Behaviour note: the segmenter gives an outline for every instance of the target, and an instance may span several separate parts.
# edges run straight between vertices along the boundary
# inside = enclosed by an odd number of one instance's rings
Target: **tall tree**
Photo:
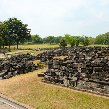
[[[21,20],[19,20],[16,18],[10,18],[6,21],[5,22],[6,28],[7,32],[6,30],[6,35],[5,36],[8,41],[10,47],[11,41],[13,41],[17,44],[17,48],[18,50],[18,46],[20,42],[23,42],[29,39],[30,37],[30,29],[27,28],[28,25],[27,24],[23,24]]]
[[[0,49],[3,43],[3,24],[4,23],[0,22]]]
[[[4,22],[0,22],[0,45],[3,46],[4,49],[4,45],[6,42],[5,38],[6,32],[6,24],[5,26]]]

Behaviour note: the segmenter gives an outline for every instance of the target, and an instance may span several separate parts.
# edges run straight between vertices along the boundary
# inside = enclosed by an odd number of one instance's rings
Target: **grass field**
[[[59,47],[59,45],[57,44],[30,44],[32,45],[28,44],[30,45],[24,44],[26,45],[19,45],[19,48],[27,49],[28,48],[36,49],[39,48],[52,48]],[[16,48],[16,46],[11,46],[11,48]]]
[[[107,47],[109,46],[109,45],[88,45],[92,47],[95,46]]]
[[[28,48],[36,49],[39,48],[54,48],[59,47],[59,44],[33,44],[29,45],[25,44],[26,45],[19,45],[19,48],[27,49]],[[98,46],[107,47],[109,45],[88,45],[93,47],[94,46]],[[16,46],[11,46],[11,48],[16,48]],[[68,46],[70,46],[69,44]]]
[[[40,70],[28,73],[28,74],[21,75],[11,78],[7,80],[0,80],[0,93],[2,93],[18,101],[29,105],[35,108],[36,109],[109,109],[109,98],[99,96],[90,94],[89,93],[76,91],[66,88],[49,84],[48,84],[41,82],[41,78],[39,78],[37,77],[37,73],[39,73],[45,71],[45,69],[40,69]]]

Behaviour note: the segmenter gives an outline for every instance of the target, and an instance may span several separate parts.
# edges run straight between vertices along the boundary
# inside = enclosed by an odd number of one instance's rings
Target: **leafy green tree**
[[[83,45],[84,37],[85,36],[81,36],[79,40],[80,45]]]
[[[89,45],[89,41],[88,37],[85,37],[83,42],[83,46],[88,46]]]
[[[72,36],[71,39],[70,43],[71,47],[74,47],[76,42],[75,37]]]
[[[95,44],[100,44],[109,45],[109,32],[106,32],[108,33],[98,35],[95,40]]]
[[[0,49],[3,44],[3,39],[0,35]]]
[[[28,25],[27,24],[23,24],[21,20],[19,20],[16,18],[9,18],[8,20],[4,22],[6,26],[5,39],[7,39],[8,45],[9,43],[9,47],[10,49],[10,44],[11,46],[12,42],[15,42],[17,44],[17,48],[18,50],[18,46],[20,42],[24,42],[29,39],[31,35],[30,34],[30,29],[27,28]]]
[[[98,35],[95,40],[95,44],[105,44],[105,39],[104,35]]]
[[[79,36],[72,36],[68,34],[65,34],[65,38],[64,36],[66,42],[71,45],[71,47],[75,46],[79,46],[79,42],[80,38]]]
[[[1,47],[2,46],[4,41],[3,42],[4,31],[3,33],[4,25],[1,21],[0,23],[0,49]]]
[[[80,38],[81,37],[77,36],[75,38],[75,45],[76,47],[79,46],[79,42]]]
[[[104,44],[109,45],[109,32],[108,32],[104,34],[104,41],[105,39]]]
[[[39,35],[35,34],[37,35],[32,35],[31,39],[32,37],[32,42],[35,43],[39,44],[43,43],[43,40]]]
[[[59,44],[62,38],[62,36],[57,36],[59,37],[55,37],[54,41],[55,40],[54,42],[57,44]]]
[[[65,34],[64,38],[67,43],[67,44],[71,44],[72,38],[70,37],[73,37],[69,34]]]
[[[92,37],[88,37],[89,41],[90,46],[91,45],[94,45],[95,43],[95,38]]]
[[[11,44],[13,40],[10,38],[11,39],[7,39],[8,35],[6,34],[8,34],[7,29],[7,27],[5,23],[4,22],[0,22],[0,41],[1,39],[0,43],[2,43],[0,45],[3,46],[4,49],[4,45],[8,45],[9,40],[10,42]]]
[[[60,47],[63,48],[65,48],[67,45],[66,41],[64,40],[66,39],[61,39],[60,43]]]
[[[55,37],[53,36],[49,36],[45,38],[43,38],[44,43],[51,43],[49,44],[55,43]]]

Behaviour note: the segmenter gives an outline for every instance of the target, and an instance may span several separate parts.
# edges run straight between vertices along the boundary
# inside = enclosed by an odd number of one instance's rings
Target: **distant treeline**
[[[94,42],[90,42],[88,37],[84,36],[86,37],[81,36],[83,37],[79,36],[72,36],[68,34],[66,34],[63,36],[50,36],[43,38],[42,39],[39,35],[35,34],[37,35],[31,35],[31,39],[29,41],[30,43],[37,44],[44,44],[42,43],[47,44],[45,43],[52,44],[60,44],[60,41],[61,43],[64,39],[66,43],[72,46],[79,46],[77,45],[81,44],[85,46],[89,45],[89,44]],[[92,37],[91,39],[93,39]]]
[[[37,35],[31,35],[31,39],[29,40],[31,43],[38,44],[46,43],[53,44],[59,44],[62,39],[66,39],[64,40],[68,43],[67,44],[73,45],[71,46],[81,44],[82,45],[86,44],[87,45],[92,45],[96,44],[105,45],[109,45],[109,32],[107,32],[107,33],[99,35],[94,38],[95,37],[80,36],[73,36],[69,34],[65,34],[64,36],[49,36],[45,38],[41,38],[40,36],[36,34]]]
[[[93,37],[81,36],[73,36],[69,34],[65,34],[64,36],[50,36],[43,38],[40,36],[36,34],[37,35],[32,35],[30,34],[31,30],[27,28],[28,26],[27,24],[23,24],[23,22],[22,21],[17,19],[18,18],[9,18],[8,20],[1,22],[0,23],[0,48],[4,48],[4,46],[9,46],[9,50],[11,45],[17,45],[17,49],[18,49],[18,45],[21,44],[26,43],[30,44],[28,43],[35,44],[42,44],[46,43],[53,44],[59,44],[63,42],[64,42],[72,46],[84,45],[85,46],[96,44],[109,45],[109,32],[108,32],[104,34],[99,35],[94,38]]]

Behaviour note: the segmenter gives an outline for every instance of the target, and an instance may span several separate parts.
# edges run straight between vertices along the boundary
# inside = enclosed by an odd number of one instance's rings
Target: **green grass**
[[[19,48],[27,49],[28,48],[34,49],[41,48],[55,48],[60,46],[57,44],[30,44],[32,45],[28,44],[30,45],[25,44],[23,45],[19,45]],[[16,48],[15,44],[14,46],[11,46],[11,48]]]
[[[39,78],[37,77],[37,73],[39,73],[45,71],[45,69],[40,69],[40,70],[32,72],[27,74],[21,75],[11,78],[7,80],[0,80],[0,93],[2,93],[18,101],[29,105],[35,108],[36,109],[109,109],[109,98],[105,97],[103,97],[91,94],[84,92],[77,91],[70,89],[54,85],[50,84],[48,84],[41,82],[41,78]]]
[[[19,50],[20,48],[23,49],[30,49],[28,48],[32,49],[45,48],[54,48],[59,47],[59,44],[22,44],[24,45],[19,45]],[[95,46],[100,46],[105,47],[109,46],[109,45],[88,45],[92,47]],[[16,45],[12,46],[11,47],[12,50],[10,51],[17,51],[13,49],[15,48],[16,50]],[[9,47],[7,46],[6,46],[7,48]],[[69,44],[68,47],[70,46]],[[80,46],[82,46],[81,44]]]
[[[88,45],[92,47],[96,46],[107,47],[109,46],[109,45],[101,45],[95,44],[97,45]]]

